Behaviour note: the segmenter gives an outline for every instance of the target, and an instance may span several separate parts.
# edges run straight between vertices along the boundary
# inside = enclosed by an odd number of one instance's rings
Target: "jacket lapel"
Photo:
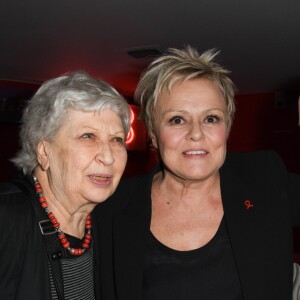
[[[108,202],[100,203],[93,212],[93,224],[96,224],[93,227],[93,232],[94,262],[94,267],[95,293],[96,299],[115,299],[114,288],[114,282],[112,266],[113,257],[112,254],[112,227],[111,208]]]
[[[233,165],[228,160],[221,170],[221,191],[225,217],[229,235],[238,272],[242,289],[246,299],[263,299],[264,274],[263,270],[264,262],[264,251],[263,246],[264,234],[263,225],[264,215],[264,201],[259,200],[264,195],[254,194],[251,188],[251,182],[246,182],[250,180],[246,171],[244,174]]]
[[[123,238],[115,239],[114,255],[115,275],[116,283],[117,299],[123,300],[130,299],[141,299],[142,293],[143,264],[143,257],[144,251],[143,247],[144,243],[140,241],[143,237],[144,233],[140,224],[136,220],[128,218],[125,215],[120,222],[122,222],[116,229],[116,234]]]
[[[128,204],[121,215],[116,218],[114,224],[114,267],[116,283],[117,299],[120,300],[127,300],[142,299],[142,293],[143,269],[146,239],[148,235],[146,230],[150,230],[151,208],[151,192],[152,176],[147,175],[146,179],[142,177],[127,183],[124,195]]]

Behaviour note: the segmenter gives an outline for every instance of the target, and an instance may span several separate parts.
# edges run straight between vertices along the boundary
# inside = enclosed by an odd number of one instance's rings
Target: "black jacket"
[[[277,155],[272,152],[257,152],[259,153],[227,155],[226,161],[220,171],[221,181],[221,189],[224,212],[228,228],[228,233],[231,241],[244,299],[248,300],[283,300],[292,299],[293,246],[292,226],[300,226],[300,176],[288,173]],[[128,300],[142,300],[142,289],[143,267],[146,240],[150,228],[151,214],[151,188],[153,176],[159,170],[155,169],[151,174],[123,180],[109,201],[113,203],[115,215],[112,226],[107,233],[107,242],[105,246],[106,260],[103,266],[108,272],[108,276],[102,280],[102,284],[109,299]],[[97,213],[101,212],[101,208],[96,209]]]
[[[38,201],[33,185],[26,177],[22,179],[27,190],[25,193],[11,183],[4,183],[0,184],[0,299],[11,300],[11,299],[22,300],[44,300],[51,299],[49,272],[46,249],[33,208],[32,201]],[[94,229],[93,230],[93,238],[95,265],[95,291],[96,299],[100,299],[101,295],[99,261],[102,259],[100,253],[98,256],[99,246],[97,231],[97,219],[93,218]]]

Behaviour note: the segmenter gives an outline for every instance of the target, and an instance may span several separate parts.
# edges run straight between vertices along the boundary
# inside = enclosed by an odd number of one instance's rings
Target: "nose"
[[[200,140],[204,138],[204,131],[200,123],[198,122],[192,122],[190,126],[187,137],[195,142]]]
[[[109,165],[113,164],[115,160],[114,157],[111,147],[109,143],[103,143],[99,146],[99,150],[96,156],[96,160],[99,162],[103,163],[105,165]]]

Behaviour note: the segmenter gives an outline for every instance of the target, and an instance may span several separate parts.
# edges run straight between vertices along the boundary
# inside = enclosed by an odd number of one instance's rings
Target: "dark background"
[[[297,103],[300,92],[300,0],[275,0],[271,1],[251,0],[189,0],[185,1],[173,0],[112,0],[108,1],[94,0],[85,1],[75,0],[54,1],[46,0],[41,1],[33,0],[21,1],[13,0],[0,2],[0,181],[7,180],[17,173],[9,160],[14,156],[18,148],[18,129],[23,105],[43,81],[69,71],[82,70],[113,85],[132,103],[132,97],[138,80],[142,71],[151,61],[154,55],[165,52],[168,47],[182,48],[186,43],[194,46],[201,52],[208,49],[215,48],[221,51],[218,61],[232,72],[231,76],[237,87],[237,112],[228,144],[228,150],[238,152],[274,149],[279,153],[290,171],[300,173],[300,131],[298,125],[298,110]],[[136,120],[133,125],[137,137],[129,147],[129,161],[124,176],[129,176],[145,172],[150,169],[155,162],[155,154],[147,142],[143,126]],[[296,242],[295,251],[297,261],[300,247]],[[137,114],[139,108],[133,108]],[[132,56],[132,52],[139,55]],[[296,241],[300,241],[298,235]]]

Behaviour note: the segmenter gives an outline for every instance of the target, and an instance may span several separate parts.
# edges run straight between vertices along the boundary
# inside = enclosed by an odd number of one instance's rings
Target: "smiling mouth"
[[[200,150],[198,151],[187,151],[182,153],[185,155],[189,155],[193,156],[200,155],[204,155],[208,153],[208,152]]]
[[[90,175],[90,177],[89,175],[90,181],[99,186],[109,186],[112,182],[112,176],[108,175],[107,176],[103,175],[105,176],[97,175]]]
[[[91,179],[98,181],[106,181],[111,179],[111,177],[107,176],[92,175],[88,177],[92,178]]]

